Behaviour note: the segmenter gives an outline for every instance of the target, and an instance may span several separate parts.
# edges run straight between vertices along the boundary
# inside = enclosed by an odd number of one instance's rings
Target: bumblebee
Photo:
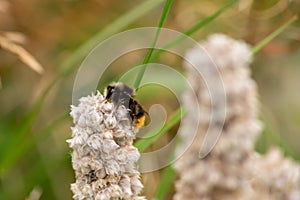
[[[139,128],[143,126],[146,118],[145,115],[147,113],[143,108],[138,102],[138,101],[134,99],[135,94],[135,90],[132,88],[123,83],[119,82],[108,85],[104,92],[105,99],[110,102],[112,102],[116,105],[120,105],[120,104],[124,105],[128,112],[131,118],[132,122],[135,127],[135,128]]]

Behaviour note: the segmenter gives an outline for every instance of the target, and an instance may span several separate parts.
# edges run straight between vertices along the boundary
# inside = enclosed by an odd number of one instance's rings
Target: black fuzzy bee
[[[135,90],[132,88],[123,83],[119,82],[108,85],[104,93],[106,100],[112,102],[116,105],[123,104],[127,110],[130,116],[135,127],[135,128],[139,128],[143,126],[145,122],[146,117],[145,116],[146,112],[140,104],[134,98],[135,94]]]

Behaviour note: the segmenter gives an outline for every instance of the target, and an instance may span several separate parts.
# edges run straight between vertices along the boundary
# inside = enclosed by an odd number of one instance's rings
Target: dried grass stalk
[[[30,193],[28,197],[27,196],[26,200],[39,200],[42,194],[42,189],[38,187],[35,187]]]
[[[14,42],[24,42],[20,35],[17,37],[16,35],[8,34],[9,35],[0,34],[0,47],[12,53],[17,55],[26,65],[36,72],[40,74],[41,74],[45,71],[44,70],[37,60],[27,51],[21,46]]]

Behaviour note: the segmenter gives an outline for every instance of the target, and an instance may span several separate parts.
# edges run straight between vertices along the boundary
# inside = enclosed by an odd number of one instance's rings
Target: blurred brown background
[[[21,34],[22,41],[20,45],[30,52],[36,60],[40,62],[45,72],[40,75],[32,70],[19,60],[17,56],[0,47],[0,77],[1,81],[0,96],[0,145],[5,146],[6,138],[14,137],[15,131],[24,121],[44,89],[61,73],[64,61],[82,44],[113,21],[135,6],[143,2],[142,0],[120,1],[110,0],[0,0],[0,33],[11,32],[17,32]],[[16,162],[1,179],[0,199],[24,199],[37,186],[41,188],[43,192],[42,199],[71,199],[71,194],[69,186],[74,180],[68,146],[65,140],[70,137],[71,120],[66,115],[69,111],[69,106],[71,102],[72,88],[76,69],[54,84],[42,105],[40,113],[30,128],[30,137],[35,138],[41,133],[48,132],[34,144],[29,151]],[[266,124],[265,134],[261,142],[260,150],[264,152],[264,145],[282,145],[287,154],[295,159],[300,159],[300,80],[300,26],[299,19],[291,26],[262,49],[256,56],[252,65],[254,78],[258,84],[260,93],[262,118]],[[212,33],[221,32],[236,38],[245,40],[252,45],[256,44],[300,11],[300,1],[271,0],[253,1],[243,0],[225,12],[212,22],[191,36],[195,39],[200,40]],[[172,7],[164,27],[183,32],[204,18],[212,14],[229,1],[220,1],[174,0]],[[139,27],[157,26],[163,8],[162,4],[134,22],[127,29]],[[149,199],[154,195],[160,176],[160,172],[144,175],[145,188],[145,194]],[[162,94],[160,98],[148,96],[142,99],[147,105],[159,101],[162,105],[170,100],[169,94]],[[112,66],[111,71],[107,72],[107,82],[111,78],[119,75],[117,66]],[[180,60],[167,61],[168,56],[163,61],[182,71]],[[60,117],[63,117],[53,129],[46,129]],[[172,113],[173,106],[167,109]],[[129,58],[127,63],[134,64]],[[144,58],[135,58],[138,62]]]

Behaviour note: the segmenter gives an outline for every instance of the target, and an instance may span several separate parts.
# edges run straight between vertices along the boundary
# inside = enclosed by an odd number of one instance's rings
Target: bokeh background
[[[42,193],[41,199],[72,199],[70,183],[74,182],[74,175],[71,165],[70,149],[65,141],[70,137],[70,128],[72,121],[69,115],[74,77],[82,59],[78,54],[78,49],[84,45],[116,20],[125,16],[127,12],[146,2],[141,0],[122,1],[108,0],[0,0],[0,36],[7,36],[8,32],[12,32],[17,44],[27,50],[43,66],[44,72],[40,74],[30,68],[30,63],[21,61],[15,54],[6,48],[0,48],[0,173],[0,199],[25,199],[33,191],[32,195]],[[261,103],[261,118],[264,124],[264,131],[257,145],[257,150],[263,154],[269,146],[280,146],[286,155],[296,160],[300,159],[300,46],[300,20],[297,20],[256,54],[252,65],[253,77],[258,84]],[[215,19],[190,36],[199,41],[206,38],[209,34],[220,32],[245,41],[254,46],[287,21],[300,12],[300,0],[240,0]],[[229,2],[224,0],[174,0],[164,27],[184,32],[200,21],[209,16]],[[164,1],[152,1],[152,9],[140,8],[141,13],[137,19],[125,25],[120,25],[99,39],[98,42],[120,31],[138,27],[157,26],[164,6]],[[170,116],[179,106],[174,96],[164,88],[154,87],[141,89],[137,97],[147,110],[154,103],[162,104]],[[130,53],[120,58],[113,63],[99,82],[101,92],[107,84],[115,80],[132,67],[142,63],[147,50]],[[155,196],[161,180],[161,171],[142,175],[145,186],[144,194],[149,200]],[[181,58],[165,53],[156,61],[168,65],[184,73]],[[168,142],[176,132],[178,124],[172,128],[163,138],[149,148],[158,148]],[[165,199],[171,199],[173,191],[171,182],[171,188]],[[156,90],[156,95],[147,91]],[[69,64],[74,57],[76,62]]]

